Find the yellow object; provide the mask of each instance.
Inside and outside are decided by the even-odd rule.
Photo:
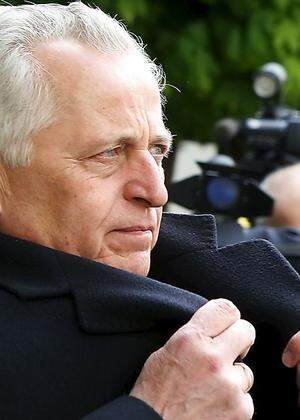
[[[237,223],[243,228],[247,229],[251,227],[251,224],[248,218],[244,217],[240,217],[237,219]]]

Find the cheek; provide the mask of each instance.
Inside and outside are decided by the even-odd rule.
[[[106,183],[101,180],[95,178],[84,182],[77,182],[61,183],[59,188],[55,190],[60,193],[55,198],[55,204],[57,213],[63,214],[69,218],[74,225],[74,229],[86,228],[89,226],[96,230],[101,229],[101,224],[113,213],[113,209],[117,204],[119,195],[111,185],[106,185]]]
[[[68,207],[65,207],[62,219],[66,220],[61,229],[67,231],[70,239],[76,246],[76,253],[84,257],[91,259],[97,259],[100,251],[105,246],[106,240],[106,235],[112,228],[116,222],[116,202],[115,195],[103,189],[88,188],[69,194],[65,201],[68,203]]]

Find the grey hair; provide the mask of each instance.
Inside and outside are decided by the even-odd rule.
[[[32,136],[41,129],[45,128],[55,121],[55,115],[57,108],[54,91],[45,75],[45,70],[34,56],[34,49],[37,44],[53,40],[66,39],[75,40],[95,48],[101,53],[109,53],[133,51],[142,57],[148,70],[154,75],[161,93],[165,85],[164,74],[160,66],[156,65],[145,52],[141,40],[129,33],[122,24],[99,9],[94,9],[79,2],[74,2],[66,6],[55,4],[43,4],[0,7],[0,157],[8,165],[12,167],[25,166],[29,163],[32,155]]]

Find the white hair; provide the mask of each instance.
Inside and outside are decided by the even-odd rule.
[[[55,4],[43,4],[0,7],[0,157],[8,165],[12,167],[25,166],[29,163],[32,153],[32,135],[51,124],[55,119],[56,104],[54,90],[45,76],[45,71],[42,66],[34,56],[34,48],[39,43],[55,40],[64,39],[75,40],[95,48],[101,53],[111,53],[133,51],[142,57],[147,69],[152,73],[157,81],[161,93],[165,82],[163,70],[151,60],[145,52],[141,41],[129,33],[122,24],[100,10],[89,7],[80,2],[74,2],[66,6]]]

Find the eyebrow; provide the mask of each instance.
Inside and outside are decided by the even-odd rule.
[[[170,131],[167,129],[165,133],[161,135],[158,135],[154,136],[154,138],[150,140],[150,143],[154,142],[161,141],[167,144],[170,150],[172,147],[173,141],[173,137]]]
[[[118,144],[123,143],[123,144],[128,143],[136,143],[140,140],[130,137],[131,136],[122,136],[117,138],[113,138],[109,140],[103,141],[102,142],[100,138],[96,141],[95,141],[91,144],[84,150],[84,154],[88,154],[87,155],[96,149],[100,146],[104,148],[107,147],[112,147]],[[166,129],[165,133],[159,134],[150,139],[149,144],[152,144],[156,142],[162,142],[166,144],[168,146],[169,150],[171,150],[173,142],[173,137],[169,129]]]
[[[166,131],[162,134],[155,135],[154,137],[151,137],[149,142],[150,144],[159,141],[161,141],[165,143],[170,147],[172,146],[173,141],[173,137],[171,133],[167,128]],[[134,143],[138,143],[140,139],[129,137],[131,136],[121,136],[121,137],[114,139],[111,140],[113,141],[108,141],[103,144],[108,144],[106,145],[115,144],[129,142]]]

